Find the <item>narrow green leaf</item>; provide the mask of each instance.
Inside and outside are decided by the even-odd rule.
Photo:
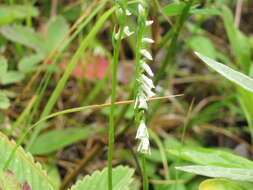
[[[225,27],[227,33],[232,49],[233,53],[235,56],[238,63],[241,67],[243,71],[243,72],[248,74],[249,72],[251,60],[251,53],[250,46],[248,42],[248,39],[238,30],[234,24],[234,18],[232,13],[230,9],[225,6],[223,6],[222,11],[222,17]]]
[[[197,52],[194,53],[204,62],[213,69],[229,80],[235,83],[245,89],[249,91],[253,92],[253,79],[248,76],[243,74],[243,73],[236,71],[227,66],[216,61]]]
[[[212,42],[209,38],[202,36],[195,36],[191,38],[190,37],[189,43],[190,47],[195,51],[200,53],[213,59],[217,58],[216,57],[216,50]]]
[[[239,168],[228,168],[213,166],[191,165],[193,166],[188,166],[176,167],[176,169],[195,174],[210,177],[221,178],[225,178],[233,180],[253,182],[253,169]]]
[[[37,138],[32,146],[31,145],[30,151],[33,155],[44,154],[52,153],[53,152],[73,143],[85,139],[96,132],[96,130],[92,130],[91,128],[67,128],[69,129],[60,130],[58,129],[52,130],[46,133],[41,135]]]
[[[107,172],[107,167],[105,170],[99,171],[94,172],[91,176],[87,176],[82,180],[78,181],[70,190],[106,190],[108,189],[107,185],[108,181]],[[112,176],[113,174],[113,180],[112,184],[113,190],[129,190],[129,187],[133,180],[132,177],[134,170],[127,167],[121,166],[119,166],[113,169],[113,171]]]
[[[242,88],[239,87],[237,88],[239,92],[237,97],[238,97],[239,102],[243,110],[243,111],[248,123],[251,135],[252,140],[253,138],[253,116],[252,118],[253,112],[253,93]]]
[[[176,3],[172,3],[164,7],[162,10],[166,15],[171,16],[176,16],[182,14],[184,7],[185,9],[186,3],[182,2],[177,3],[176,1]],[[193,5],[190,10],[190,14],[194,14],[209,15],[218,15],[221,13],[217,10],[213,9],[195,9]]]
[[[23,184],[26,183],[30,186],[32,190],[57,190],[57,189],[50,180],[45,172],[41,169],[41,165],[39,163],[35,163],[31,154],[25,152],[22,148],[23,147],[18,147],[15,151],[13,155],[12,159],[7,169],[11,171],[17,178],[19,182]],[[0,169],[4,169],[3,168],[10,155],[14,149],[15,149],[16,145],[15,143],[8,140],[8,139],[4,134],[0,133]]]
[[[198,164],[202,165],[217,166],[229,168],[244,168],[253,169],[253,162],[247,159],[233,154],[225,151],[211,149],[198,147],[186,146],[183,146],[179,147],[175,147],[168,149],[169,153],[178,157],[184,160],[185,160]]]
[[[220,13],[221,12],[215,9],[194,9],[189,12],[193,14],[206,15],[219,15]]]

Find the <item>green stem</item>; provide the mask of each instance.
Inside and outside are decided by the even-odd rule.
[[[109,136],[108,143],[108,189],[111,190],[112,190],[112,157],[114,145],[115,131],[114,133],[115,125],[115,116],[114,118],[115,112],[115,106],[117,91],[116,92],[117,86],[117,72],[118,66],[119,52],[121,40],[123,32],[123,27],[122,24],[119,28],[120,34],[119,32],[119,37],[115,44],[114,49],[113,57],[112,72],[112,84],[111,101],[110,112],[109,123],[108,138]]]
[[[141,71],[141,66],[140,62],[141,56],[140,52],[142,47],[142,39],[145,26],[145,24],[140,22],[139,21],[139,26],[137,35],[136,50],[135,61],[136,67],[135,76],[136,80],[135,81],[134,88],[135,92],[134,93],[134,97],[136,98],[139,87],[138,82],[139,77],[140,79]]]
[[[146,159],[144,155],[142,153],[141,157],[142,161],[141,159],[142,163],[142,170],[143,184],[143,190],[148,190],[148,178],[146,170]]]

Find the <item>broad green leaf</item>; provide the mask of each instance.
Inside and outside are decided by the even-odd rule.
[[[107,190],[108,188],[108,184],[107,186],[108,181],[107,172],[107,168],[101,171],[97,171],[92,174],[91,176],[87,176],[83,179],[78,181],[70,190]],[[112,177],[113,181],[112,182],[113,190],[129,190],[129,187],[133,180],[132,177],[134,170],[127,167],[121,166],[117,167],[113,169]]]
[[[3,25],[9,24],[17,20],[24,19],[25,19],[27,16],[32,17],[38,16],[38,11],[35,7],[27,5],[14,5],[10,6],[2,5],[4,6],[0,6],[0,26]]]
[[[37,70],[39,62],[41,62],[43,60],[44,56],[39,54],[34,54],[36,55],[33,55],[25,57],[22,58],[19,63],[18,66],[19,71],[23,72],[24,73],[32,72]]]
[[[243,74],[243,73],[236,71],[227,66],[216,61],[197,52],[194,53],[204,62],[213,69],[229,80],[235,83],[245,89],[249,91],[253,92],[253,79],[248,76]]]
[[[5,93],[1,92],[0,93],[0,109],[6,109],[10,106],[10,102],[8,98]]]
[[[198,165],[194,165],[192,166],[188,166],[176,167],[176,169],[195,174],[209,177],[220,178],[225,178],[233,180],[253,182],[253,169],[241,168],[228,168],[213,166],[206,166]]]
[[[216,51],[214,46],[211,40],[209,40],[209,38],[202,36],[196,36],[191,38],[190,37],[189,43],[190,47],[195,51],[200,53],[213,59],[217,58],[216,57]]]
[[[204,181],[200,184],[199,189],[200,190],[248,190],[243,187],[243,185],[242,187],[239,183],[224,179],[209,179]]]
[[[34,155],[51,153],[66,146],[78,141],[83,140],[98,131],[94,130],[93,130],[89,128],[67,128],[69,129],[60,130],[58,129],[52,130],[44,134],[43,134],[37,138],[32,146],[31,145],[30,152]]]
[[[47,55],[49,51],[41,37],[31,28],[25,26],[19,25],[15,25],[11,26],[8,26],[0,27],[0,32],[3,36],[9,40],[22,44],[33,49],[38,53],[40,54]]]
[[[222,16],[227,34],[232,48],[233,53],[235,56],[237,61],[240,65],[243,70],[243,72],[248,74],[250,68],[251,58],[251,53],[250,46],[246,37],[238,30],[234,24],[233,16],[231,10],[225,6],[223,6],[222,12]]]
[[[0,76],[2,76],[7,72],[8,66],[7,61],[4,57],[0,57]]]
[[[178,157],[184,160],[185,160],[198,164],[202,165],[217,166],[229,168],[244,168],[253,169],[253,162],[245,158],[235,155],[231,153],[220,150],[216,150],[212,149],[197,147],[186,146],[183,146],[179,147],[172,147],[168,149],[169,153]]]
[[[23,183],[27,182],[29,186],[30,186],[32,190],[57,190],[57,189],[50,180],[45,172],[41,169],[41,165],[39,163],[35,163],[31,154],[25,152],[22,148],[23,147],[20,147],[16,150],[15,150],[14,154],[10,163],[7,169],[13,172],[13,173],[17,178],[19,182],[23,184]],[[4,134],[0,133],[0,167],[2,170],[4,166],[9,157],[16,145],[14,142],[8,140],[8,139]]]
[[[47,25],[46,30],[46,39],[48,48],[52,50],[64,37],[67,33],[69,28],[69,26],[65,19],[64,18],[59,16],[60,17],[53,17],[49,22]]]
[[[13,174],[9,171],[3,171],[1,168],[0,171],[0,189],[3,190],[22,190],[21,187],[21,183],[19,183],[19,182],[15,175]]]
[[[1,84],[6,85],[16,83],[21,82],[24,78],[25,77],[23,73],[16,71],[8,71],[7,73],[2,76],[0,76],[1,82]]]

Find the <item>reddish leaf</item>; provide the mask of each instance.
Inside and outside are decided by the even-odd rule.
[[[101,56],[93,55],[88,58],[86,62],[78,62],[73,72],[73,76],[77,78],[85,78],[91,80],[102,79],[105,75],[107,71],[109,66],[109,62],[108,61],[105,57]]]

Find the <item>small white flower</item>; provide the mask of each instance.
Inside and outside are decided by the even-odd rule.
[[[148,105],[147,104],[146,99],[139,99],[138,109],[139,107],[139,109],[143,109],[147,110],[148,109]]]
[[[146,49],[142,49],[141,48],[140,53],[148,59],[151,60],[153,60],[152,56]]]
[[[129,16],[133,14],[127,9],[126,10],[126,15]]]
[[[151,88],[155,88],[155,87],[152,80],[143,74],[141,76],[141,82],[145,83],[145,85],[146,83],[148,87]]]
[[[142,42],[150,43],[154,43],[154,40],[150,38],[142,38]]]
[[[147,110],[148,108],[148,106],[146,100],[147,102],[147,98],[146,95],[142,92],[140,92],[137,96],[135,102],[134,109],[138,108],[139,109],[143,109]]]
[[[142,5],[140,4],[138,4],[138,10],[139,14],[144,15],[145,13],[145,11]]]
[[[132,32],[130,31],[128,26],[125,26],[123,30],[126,35],[126,36],[130,36],[135,32]]]
[[[149,139],[147,138],[142,138],[139,145],[137,149],[137,151],[145,154],[151,154],[150,149]]]
[[[145,26],[149,26],[152,25],[154,21],[152,20],[147,20],[145,24],[147,25]]]
[[[155,93],[150,89],[152,88],[148,87],[144,82],[141,86],[142,89],[145,93],[148,99],[149,98],[156,96],[155,95]]]
[[[121,15],[123,14],[123,10],[124,9],[120,8],[118,10]]]
[[[153,77],[154,75],[151,69],[148,64],[143,61],[142,59],[141,62],[141,67],[145,70],[143,71],[147,71],[146,72],[149,76]]]
[[[136,139],[149,138],[149,136],[147,128],[144,121],[142,120],[139,125],[137,130]]]

